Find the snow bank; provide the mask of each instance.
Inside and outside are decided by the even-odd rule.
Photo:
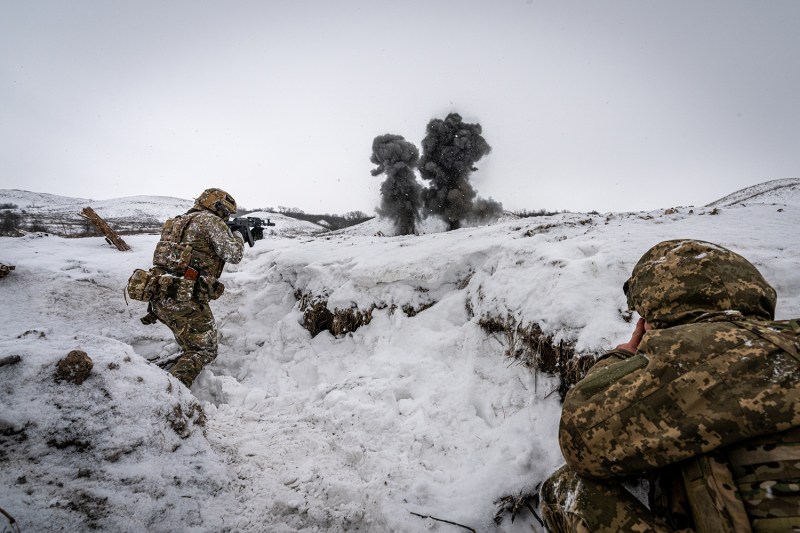
[[[21,362],[0,367],[0,473],[3,483],[2,507],[17,517],[23,531],[51,529],[78,530],[93,529],[121,531],[178,531],[217,523],[216,513],[205,504],[229,485],[228,471],[203,435],[206,416],[200,404],[179,382],[145,362],[126,344],[95,335],[73,334],[29,330],[19,335],[0,339],[0,353],[19,355]],[[89,379],[80,384],[54,380],[56,362],[74,348],[87,352],[94,363]]]
[[[220,355],[195,382],[191,394],[147,361],[172,356],[178,349],[165,326],[139,324],[146,305],[123,300],[123,286],[134,267],[148,267],[157,236],[125,236],[133,251],[120,253],[99,238],[69,239],[51,237],[0,238],[0,261],[18,268],[0,282],[3,319],[0,325],[0,357],[19,353],[23,362],[1,368],[0,418],[7,430],[0,431],[0,482],[11,490],[0,494],[0,506],[19,519],[22,529],[85,529],[93,525],[112,530],[148,529],[210,531],[453,531],[452,527],[410,513],[434,516],[468,525],[479,531],[529,532],[535,522],[529,514],[494,525],[495,499],[531,490],[562,462],[556,438],[560,408],[553,378],[534,374],[504,356],[507,339],[485,333],[477,324],[482,316],[512,316],[520,323],[538,323],[548,334],[575,342],[579,352],[596,353],[628,339],[630,333],[621,286],[642,253],[660,240],[692,237],[722,244],[753,261],[779,293],[778,318],[800,317],[800,258],[800,206],[756,205],[718,209],[688,208],[647,213],[567,214],[516,220],[450,232],[390,238],[355,232],[288,238],[272,234],[249,249],[240,265],[226,265],[224,296],[212,304],[220,328]],[[301,326],[303,317],[296,298],[301,293],[325,298],[330,308],[374,308],[371,323],[338,338],[325,332],[313,337]],[[92,377],[80,386],[52,382],[55,361],[77,347],[96,361]],[[205,434],[197,423],[184,439],[172,428],[168,415],[176,405],[189,412],[195,397],[206,413]],[[47,445],[62,434],[92,447]],[[412,317],[401,311],[403,305],[425,309]],[[25,446],[14,439],[25,433]]]

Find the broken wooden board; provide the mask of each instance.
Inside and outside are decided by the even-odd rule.
[[[85,207],[79,215],[91,221],[105,236],[107,241],[121,251],[126,251],[131,250],[130,246],[118,235],[110,227],[91,207]]]

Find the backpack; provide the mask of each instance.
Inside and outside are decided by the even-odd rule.
[[[762,533],[800,531],[800,426],[786,431],[757,438],[731,447],[721,452],[714,452],[697,457],[685,462],[682,466],[684,484],[698,533],[724,532],[729,533],[749,532]]]
[[[784,431],[759,437],[685,461],[681,467],[684,486],[698,533],[762,533],[800,531],[800,426]],[[739,321],[733,322],[776,346],[800,361],[800,327],[796,320],[763,322]]]
[[[168,219],[165,223],[162,230],[161,239],[156,246],[153,257],[153,265],[174,273],[179,273],[181,276],[190,263],[192,256],[192,247],[188,244],[182,242],[183,234],[188,224],[195,218],[195,214],[187,214]]]

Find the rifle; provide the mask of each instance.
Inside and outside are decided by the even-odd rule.
[[[239,217],[225,222],[232,231],[239,231],[251,248],[256,240],[260,240],[264,238],[263,228],[269,226],[274,226],[275,224],[271,223],[269,219],[265,220],[257,217]]]

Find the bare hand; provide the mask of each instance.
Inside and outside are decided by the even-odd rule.
[[[645,320],[641,317],[637,322],[635,329],[632,335],[630,340],[626,343],[618,345],[616,348],[617,349],[625,350],[634,353],[636,352],[646,330],[645,325]]]

